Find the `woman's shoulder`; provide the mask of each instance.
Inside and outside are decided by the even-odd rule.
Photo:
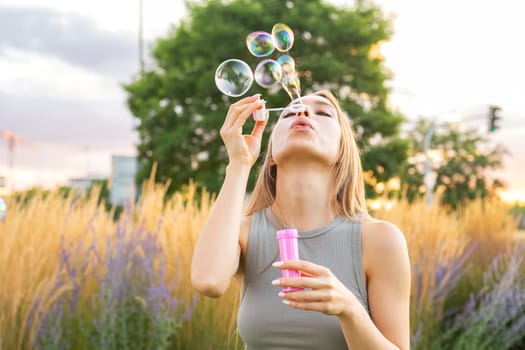
[[[367,241],[371,244],[381,246],[386,246],[402,244],[406,244],[406,240],[403,233],[396,225],[392,223],[387,221],[381,220],[368,216],[362,220],[363,234],[363,240]]]
[[[362,240],[363,260],[365,265],[369,268],[375,266],[386,259],[388,260],[392,259],[394,260],[408,253],[407,242],[404,234],[396,225],[390,222],[370,217],[368,217],[362,220]]]

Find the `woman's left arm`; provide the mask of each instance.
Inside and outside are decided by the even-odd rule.
[[[284,262],[277,264],[280,269],[299,269],[302,273],[302,277],[292,278],[279,278],[272,283],[282,286],[291,286],[309,288],[308,290],[280,294],[283,298],[283,302],[295,308],[321,312],[338,317],[347,344],[350,349],[369,350],[382,350],[393,349],[406,350],[410,349],[409,309],[410,297],[410,266],[406,241],[402,233],[394,225],[383,222],[374,222],[366,225],[366,231],[363,235],[363,262],[368,279],[367,288],[370,316],[354,294],[349,290],[325,267],[301,260]]]
[[[397,227],[387,222],[378,221],[363,225],[363,262],[367,276],[367,291],[370,316],[360,304],[352,312],[343,313],[339,318],[349,349],[395,349],[406,350],[410,349],[410,292],[411,284],[409,256],[405,237]],[[363,336],[356,337],[355,334],[359,334]]]

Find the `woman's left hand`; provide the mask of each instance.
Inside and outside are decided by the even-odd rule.
[[[283,302],[294,308],[306,310],[318,311],[330,315],[339,316],[350,315],[354,307],[358,301],[354,294],[340,282],[328,268],[303,260],[290,260],[274,263],[274,266],[280,269],[295,269],[301,271],[301,277],[287,278],[282,277],[272,281],[272,284],[282,287],[297,287],[306,288],[303,290],[284,293],[280,291],[279,296],[283,297]]]

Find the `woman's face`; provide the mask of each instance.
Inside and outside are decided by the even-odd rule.
[[[296,108],[301,106],[300,101],[296,100],[292,102],[289,107],[283,111],[272,133],[272,158],[275,163],[279,165],[291,160],[306,160],[311,159],[331,166],[337,159],[341,136],[341,131],[338,119],[337,111],[330,101],[324,97],[316,95],[309,95],[302,98],[302,102],[306,106],[306,110],[297,112]]]

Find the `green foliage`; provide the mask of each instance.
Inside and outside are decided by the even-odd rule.
[[[390,23],[377,6],[361,0],[355,9],[338,7],[319,0],[287,1],[269,0],[265,1],[245,0],[221,1],[193,2],[189,7],[189,16],[176,27],[168,37],[158,40],[153,53],[154,65],[125,86],[128,96],[128,106],[139,122],[137,128],[140,139],[138,153],[142,166],[138,174],[139,182],[148,177],[155,161],[158,165],[156,181],[171,181],[170,191],[178,189],[190,179],[212,191],[219,191],[228,158],[218,132],[233,99],[221,94],[214,84],[214,74],[217,67],[224,59],[235,58],[244,60],[254,69],[260,59],[251,56],[245,44],[246,34],[259,30],[270,31],[275,23],[284,22],[294,30],[295,42],[290,54],[296,61],[296,68],[300,75],[303,95],[322,88],[328,88],[337,95],[353,123],[360,147],[365,147],[365,170],[371,170],[376,177],[383,179],[397,173],[406,156],[407,145],[396,138],[403,118],[387,108],[388,89],[384,83],[389,77],[381,57],[373,54],[380,43],[389,39],[391,34]],[[255,84],[247,94],[262,93],[269,107],[282,107],[291,100],[283,90],[273,91],[261,88]],[[257,172],[252,172],[250,187],[253,183]],[[250,130],[253,124],[250,120],[245,130]],[[270,127],[264,139],[266,144]]]
[[[22,191],[15,192],[10,195],[15,202],[25,205],[31,202],[33,199],[38,198],[46,199],[48,196],[56,191],[64,198],[67,198],[73,190],[73,188],[66,186],[61,186],[55,189],[45,189],[38,187],[32,187]]]
[[[496,190],[504,186],[502,180],[490,177],[490,171],[502,168],[502,158],[507,153],[506,149],[499,145],[493,146],[489,145],[488,140],[477,131],[472,129],[463,131],[453,125],[446,125],[437,129],[431,138],[430,148],[433,152],[439,154],[439,160],[433,162],[431,168],[437,175],[434,190],[439,193],[442,203],[452,209],[456,209],[470,200],[477,198],[487,198],[495,195]],[[410,146],[410,157],[401,176],[402,186],[404,195],[410,200],[424,194],[423,180],[424,174],[424,137],[432,126],[429,121],[421,119],[409,134]]]

